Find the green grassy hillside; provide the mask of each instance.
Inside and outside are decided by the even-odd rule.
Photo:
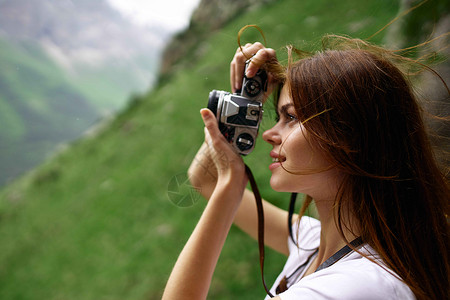
[[[349,34],[358,37],[366,37],[375,32],[395,16],[399,6],[396,0],[344,1],[316,0],[312,1],[282,0],[240,16],[206,40],[199,40],[197,51],[201,51],[201,58],[194,61],[189,55],[184,60],[189,63],[144,97],[136,99],[95,137],[77,141],[67,150],[2,191],[0,201],[0,299],[159,299],[174,262],[201,214],[205,201],[201,200],[189,207],[182,208],[172,204],[168,196],[168,184],[175,176],[185,173],[203,138],[203,127],[198,110],[206,105],[208,94],[211,89],[229,90],[228,73],[229,63],[237,47],[236,36],[239,29],[245,24],[258,24],[264,31],[270,47],[281,50],[286,43],[301,45],[304,40],[317,43],[323,33]],[[233,228],[221,256],[210,291],[210,299],[263,299],[264,291],[260,282],[257,245],[237,229]],[[260,139],[254,153],[245,159],[254,172],[264,197],[283,207],[287,207],[288,195],[274,194],[268,185],[269,147]],[[285,258],[269,250],[266,257],[266,280],[270,285],[282,267]],[[245,42],[260,39],[256,31],[249,30],[245,35]],[[268,106],[262,130],[267,129],[272,123]],[[384,34],[379,34],[373,41],[380,42]]]
[[[91,126],[99,116],[98,110],[89,98],[69,80],[63,70],[52,62],[39,47],[30,43],[14,44],[0,38],[0,165],[0,186],[41,162],[48,154],[54,151],[55,145],[79,137],[82,132]]]

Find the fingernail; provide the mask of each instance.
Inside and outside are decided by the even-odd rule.
[[[209,118],[208,109],[204,108],[203,107],[200,111],[200,113],[203,119],[205,119]]]
[[[252,70],[247,70],[246,72],[246,76],[249,77],[253,77],[254,75],[254,71]]]

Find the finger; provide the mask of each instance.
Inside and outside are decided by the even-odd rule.
[[[242,86],[242,82],[243,78],[244,68],[241,62],[240,62],[242,54],[238,54],[233,60],[230,66],[230,80],[232,92],[234,93],[238,90],[240,90]],[[245,67],[245,62],[244,65]]]
[[[209,132],[205,126],[204,129],[205,141],[206,143],[209,147],[212,146],[211,137],[209,133]]]
[[[247,44],[243,47],[238,47],[238,48],[230,66],[230,81],[231,87],[233,92],[240,89],[242,85],[243,75],[246,61],[259,51],[259,50],[264,48],[264,45],[258,42],[253,44]]]
[[[250,44],[246,44],[246,46],[242,47],[242,49],[239,47],[238,46],[237,54],[242,54],[244,63],[261,49],[264,49],[265,47],[264,45],[259,42],[255,42],[257,43]]]
[[[228,143],[225,138],[220,131],[218,127],[217,120],[212,112],[208,109],[202,109],[200,112],[204,123],[205,125],[207,135],[205,137],[213,147],[213,148],[218,149],[223,149],[225,144],[225,148],[228,147]]]
[[[244,48],[242,50],[236,57],[236,70],[235,70],[237,77],[236,76],[237,81],[237,85],[241,88],[244,75],[245,66],[248,59],[252,58],[256,53],[262,49],[264,49],[264,45],[260,44],[262,43],[256,42],[258,43],[251,44]]]
[[[236,51],[236,53],[241,52],[241,48],[243,48],[244,49],[249,47],[253,44],[251,43],[246,43],[248,44],[244,44],[246,45],[242,47],[238,47]]]
[[[276,60],[276,51],[270,48],[264,48],[259,50],[258,50],[251,60],[251,61],[246,71],[246,76],[250,78],[252,77],[256,74],[263,64],[269,61]]]
[[[234,58],[233,60],[230,64],[230,84],[232,92],[233,93],[235,93],[237,89],[236,86],[236,79],[235,81],[236,74],[235,69],[235,65]]]
[[[216,119],[212,112],[208,109],[202,109],[200,112],[204,121],[205,127],[205,140],[212,150],[211,154],[214,162],[219,173],[224,170],[228,169],[230,165],[230,162],[238,162],[240,158],[219,130]]]

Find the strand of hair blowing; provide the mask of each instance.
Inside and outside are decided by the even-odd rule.
[[[436,163],[421,115],[421,111],[406,79],[396,66],[387,59],[389,52],[372,46],[361,49],[351,49],[348,42],[344,50],[328,50],[289,65],[286,83],[290,86],[291,94],[299,120],[309,120],[303,124],[310,134],[311,143],[326,155],[330,162],[341,170],[344,176],[335,204],[337,215],[336,221],[342,235],[344,226],[349,229],[356,225],[364,241],[374,248],[389,268],[409,286],[418,299],[449,299],[449,228],[446,217],[449,209],[450,190],[447,181]],[[349,210],[356,219],[357,224],[345,224],[342,216],[348,214]],[[361,48],[362,41],[358,40],[357,47]]]

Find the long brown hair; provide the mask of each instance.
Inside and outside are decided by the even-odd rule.
[[[343,227],[350,228],[356,225],[364,242],[368,243],[381,257],[387,266],[407,284],[418,299],[447,299],[449,290],[449,227],[446,219],[449,209],[450,190],[446,178],[438,166],[427,133],[419,104],[407,78],[396,64],[403,59],[398,54],[369,44],[365,41],[333,36],[335,50],[327,49],[293,63],[291,58],[285,76],[298,117],[309,133],[309,139],[344,176],[335,203],[338,227],[343,237]],[[344,224],[344,209],[349,209],[358,224]],[[304,201],[307,205],[312,201]]]

